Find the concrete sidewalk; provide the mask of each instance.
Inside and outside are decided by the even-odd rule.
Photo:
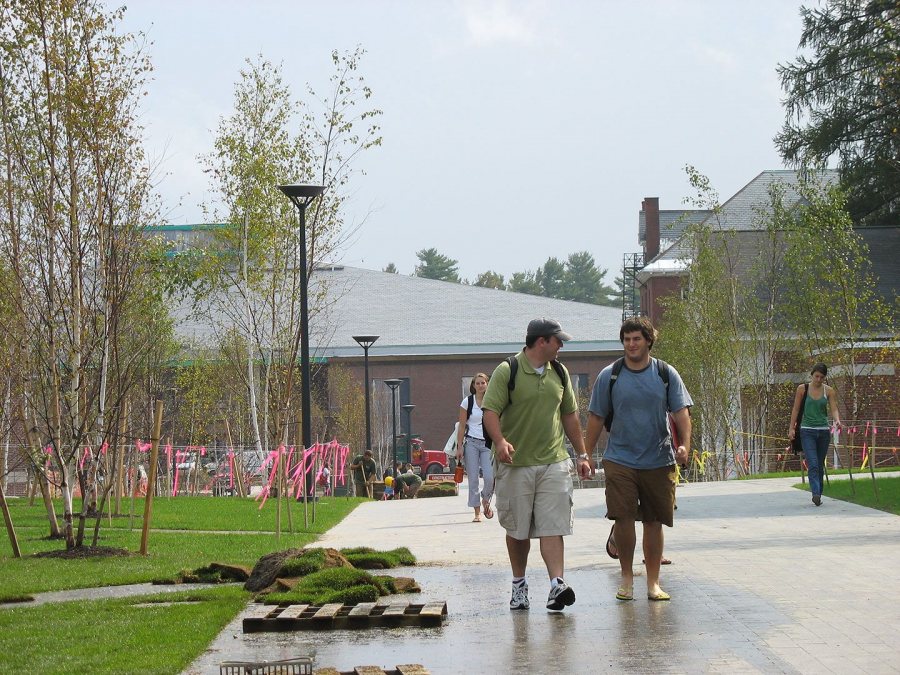
[[[240,615],[186,672],[217,673],[220,662],[228,660],[268,661],[306,655],[315,657],[316,667],[333,666],[343,670],[368,663],[388,668],[400,663],[422,663],[433,673],[595,673],[599,670],[637,672],[900,673],[900,517],[825,498],[821,507],[812,506],[808,493],[791,488],[798,478],[693,484],[679,487],[675,528],[666,530],[666,554],[675,564],[663,568],[661,584],[673,597],[669,604],[646,601],[642,577],[635,580],[635,602],[617,603],[618,563],[605,556],[604,545],[609,530],[602,489],[575,491],[576,531],[566,539],[566,579],[578,594],[576,604],[560,614],[544,610],[549,586],[536,541],[528,564],[532,606],[529,612],[508,611],[510,575],[502,530],[495,519],[473,524],[462,487],[459,497],[366,503],[321,538],[319,545],[338,548],[364,545],[384,549],[407,545],[421,565],[398,572],[418,579],[424,592],[411,601],[447,600],[449,619],[440,629],[380,629],[318,633],[242,634]]]

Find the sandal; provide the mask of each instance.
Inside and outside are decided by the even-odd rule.
[[[654,594],[648,594],[648,599],[652,601],[669,601],[671,598],[669,594],[664,591],[660,590],[660,591]]]
[[[617,548],[615,553],[613,550],[616,546],[614,539],[614,530],[615,524],[614,524],[610,531],[610,533],[606,542],[606,551],[609,557],[613,559],[618,559]]]
[[[480,515],[476,515],[473,519],[472,523],[473,522],[482,522]]]
[[[623,586],[618,588],[616,595],[616,600],[627,601],[633,601],[633,586]]]
[[[490,505],[490,502],[483,502],[483,509],[482,509],[484,516],[488,519],[493,519],[494,513]]]

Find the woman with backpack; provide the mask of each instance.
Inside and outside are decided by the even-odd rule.
[[[494,515],[490,503],[493,495],[494,481],[491,450],[487,448],[482,423],[482,403],[488,383],[488,375],[478,372],[473,378],[470,385],[470,395],[463,399],[460,405],[457,442],[457,462],[463,462],[468,476],[469,495],[467,504],[475,511],[473,522],[481,522],[481,512],[483,507],[485,517],[489,519]],[[480,484],[479,470],[483,481],[483,488]]]
[[[825,384],[828,369],[824,363],[816,363],[811,372],[811,381],[807,384],[799,385],[796,391],[788,435],[791,442],[799,434],[808,469],[809,482],[813,503],[817,506],[821,505],[825,463],[830,439],[830,429],[828,421],[829,409],[834,427],[840,427],[841,423],[837,405],[837,395],[833,388]]]

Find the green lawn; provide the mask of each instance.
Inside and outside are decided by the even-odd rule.
[[[15,559],[5,529],[0,529],[0,602],[40,592],[136,583],[174,577],[178,572],[218,562],[254,565],[261,556],[279,549],[305,546],[343,519],[363,500],[352,498],[324,498],[317,504],[314,524],[310,505],[310,526],[304,529],[303,504],[291,503],[295,533],[290,535],[284,502],[280,542],[275,535],[275,503],[270,500],[260,512],[258,503],[249,499],[199,497],[155,498],[147,556],[139,555],[144,500],[136,500],[134,526],[129,530],[129,517],[114,518],[111,528],[104,517],[99,545],[126,549],[132,553],[126,556],[65,559],[33,557],[35,553],[64,549],[64,542],[49,540],[45,509],[40,499],[31,507],[25,499],[10,499],[10,509],[23,558]],[[0,609],[0,673],[15,672],[177,673],[182,671],[244,606],[251,595],[234,585],[206,590],[191,590],[157,597],[162,601],[194,599],[198,601],[139,608],[137,598],[59,603]],[[131,502],[123,502],[126,515]]]
[[[269,499],[260,511],[260,503],[251,499],[178,496],[174,498],[156,497],[153,502],[152,527],[156,529],[231,531],[276,531],[275,502]],[[26,499],[9,499],[12,518],[17,527],[33,525],[47,529],[46,511],[41,500],[36,498],[34,506],[29,506]],[[111,528],[129,529],[132,519],[136,530],[143,525],[144,498],[136,498],[132,518],[130,514],[131,505],[130,498],[121,502],[121,515],[111,519]],[[316,505],[316,520],[328,519],[336,502],[360,503],[354,497],[322,498]],[[303,523],[303,502],[291,501],[291,512],[295,528]],[[282,501],[282,530],[288,530],[287,506]],[[61,521],[62,500],[54,500],[58,517]],[[81,500],[75,500],[74,507],[77,513],[81,510]],[[306,504],[310,519],[312,518],[313,503]],[[108,519],[104,516],[102,527],[110,527]],[[93,528],[95,518],[87,521],[89,528]],[[336,522],[332,520],[326,529]]]
[[[870,474],[854,475],[853,484],[847,479],[830,481],[830,485],[826,485],[823,494],[828,497],[900,515],[900,477],[877,477],[874,486]],[[795,486],[808,491],[808,484]],[[878,491],[878,501],[875,496],[875,485]]]
[[[737,480],[750,480],[774,478],[797,477],[806,476],[806,471],[787,471],[785,472],[774,472],[744,475],[737,477]],[[876,468],[874,473],[900,471],[900,466],[885,466]],[[849,471],[846,469],[834,469],[829,466],[827,471],[831,475],[848,475]],[[868,467],[861,472],[858,468],[854,468],[853,473],[854,478],[861,476],[870,476]]]
[[[245,605],[250,595],[237,586],[231,585],[218,588],[117,599],[60,603],[0,610],[0,673],[178,673],[184,670]],[[154,604],[149,607],[137,606],[148,601]]]
[[[48,529],[43,505],[39,503],[29,507],[26,500],[11,500],[10,508],[23,558],[13,558],[11,545],[3,529],[0,541],[0,577],[3,581],[0,598],[46,591],[143,582],[170,577],[184,569],[191,569],[213,562],[237,563],[252,566],[262,555],[281,548],[300,547],[312,542],[342,519],[361,502],[357,499],[337,498],[323,499],[317,504],[316,521],[304,532],[302,507],[292,506],[295,534],[289,533],[285,514],[280,544],[274,535],[275,505],[270,501],[260,513],[257,503],[251,500],[202,497],[180,497],[154,501],[153,528],[149,538],[147,556],[140,556],[141,519],[135,518],[135,528],[129,532],[126,519],[113,519],[114,526],[108,529],[104,520],[99,545],[121,548],[134,552],[131,556],[78,559],[34,558],[33,553],[63,549],[64,543],[47,539]],[[232,534],[225,531],[227,522],[232,522]],[[167,522],[174,530],[161,529]]]

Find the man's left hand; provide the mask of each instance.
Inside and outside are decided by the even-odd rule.
[[[675,459],[677,464],[682,465],[686,465],[689,457],[688,452],[685,446],[681,445],[676,448],[675,454]]]

